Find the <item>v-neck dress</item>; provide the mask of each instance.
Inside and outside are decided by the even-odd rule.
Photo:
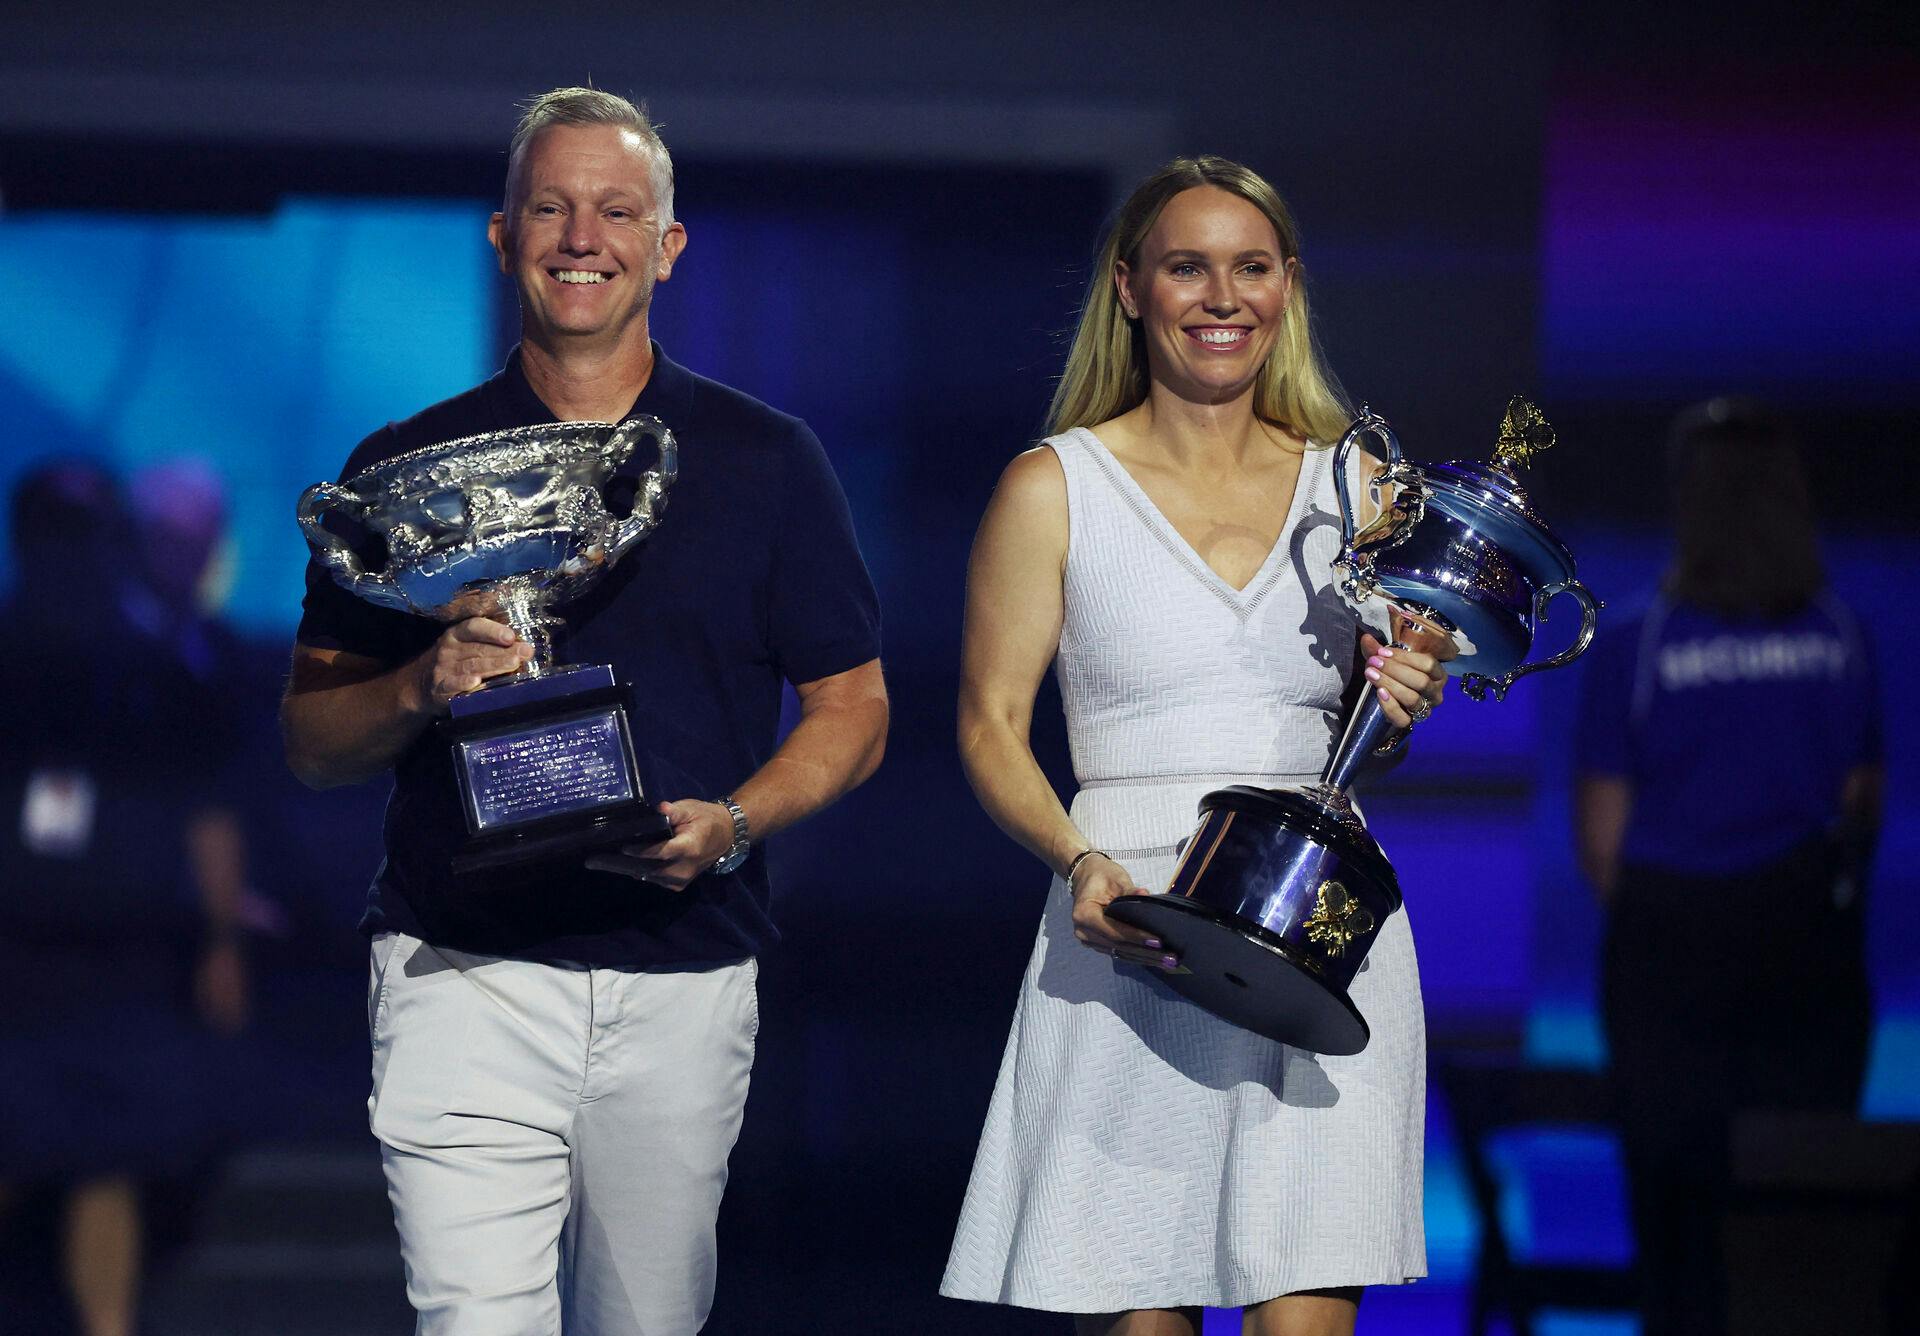
[[[1425,1034],[1416,959],[1405,909],[1388,918],[1349,993],[1372,1027],[1368,1048],[1347,1058],[1311,1054],[1238,1029],[1175,993],[1152,969],[1114,961],[1074,940],[1067,886],[1054,878],[1022,988],[943,1283],[944,1295],[1069,1313],[1194,1305],[1241,1306],[1303,1289],[1405,1282],[1426,1274],[1422,1208]],[[1245,587],[1235,591],[1185,541],[1096,436],[1080,428],[1049,440],[1066,473],[1070,527],[1057,665],[1078,788],[1070,815],[1089,841],[1113,855],[1145,890],[1165,889],[1203,793],[1231,782],[1297,787],[1315,781],[1335,742],[1358,626],[1331,584],[1341,528],[1329,449],[1307,451],[1287,521],[1266,561]]]

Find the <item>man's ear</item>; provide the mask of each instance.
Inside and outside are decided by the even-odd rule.
[[[655,275],[656,281],[665,281],[669,279],[676,261],[685,248],[687,236],[684,226],[677,220],[670,225],[661,239],[660,256]]]
[[[499,269],[503,274],[510,273],[510,235],[504,213],[496,212],[491,215],[487,231],[488,239],[496,254]]]

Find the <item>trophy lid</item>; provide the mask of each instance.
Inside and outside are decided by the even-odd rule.
[[[1507,507],[1534,524],[1541,523],[1517,477],[1517,470],[1529,466],[1534,455],[1557,444],[1557,434],[1536,405],[1517,395],[1510,398],[1490,462],[1485,465],[1456,461],[1426,467],[1427,474],[1450,483],[1454,488],[1469,493],[1477,489],[1485,502]]]
[[[1557,539],[1532,506],[1529,495],[1517,478],[1517,470],[1530,464],[1532,456],[1557,444],[1557,434],[1538,408],[1517,394],[1510,399],[1489,464],[1458,461],[1419,466],[1419,471],[1430,490],[1430,501],[1465,525],[1493,537],[1532,582],[1541,587],[1555,587],[1575,577],[1573,554]]]
[[[1533,510],[1527,492],[1513,475],[1497,465],[1481,464],[1465,461],[1449,461],[1419,466],[1422,473],[1430,480],[1467,495],[1477,495],[1484,503],[1505,508],[1534,523],[1542,522]]]
[[[1485,465],[1456,462],[1416,466],[1428,490],[1428,503],[1470,529],[1486,535],[1531,583],[1539,587],[1553,587],[1575,578],[1574,556],[1533,510],[1528,495],[1504,471]]]

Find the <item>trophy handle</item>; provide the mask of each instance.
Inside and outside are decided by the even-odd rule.
[[[1351,556],[1355,542],[1356,528],[1355,512],[1348,488],[1346,462],[1351,450],[1361,437],[1371,434],[1385,446],[1388,474],[1397,472],[1402,459],[1402,452],[1397,438],[1385,420],[1363,404],[1359,415],[1348,428],[1334,450],[1333,466],[1337,497],[1341,513],[1343,555]]]
[[[1529,673],[1566,666],[1574,661],[1590,646],[1597,627],[1598,610],[1603,606],[1578,579],[1573,579],[1564,584],[1541,590],[1535,600],[1535,622],[1546,620],[1546,605],[1559,593],[1571,594],[1582,607],[1582,625],[1573,642],[1565,649],[1548,659],[1522,665],[1496,678],[1470,673],[1461,678],[1462,688],[1472,700],[1482,700],[1491,688],[1496,700],[1503,700],[1507,691],[1516,680]]]
[[[668,495],[677,478],[678,466],[677,446],[672,431],[652,415],[638,415],[623,422],[609,445],[627,447],[622,456],[628,455],[640,439],[651,439],[658,455],[655,466],[638,476],[638,487],[630,513],[618,526],[609,547],[608,560],[617,560],[660,523]]]
[[[330,482],[321,482],[308,487],[300,496],[297,507],[297,519],[315,558],[343,583],[353,586],[370,577],[351,547],[344,538],[326,528],[322,521],[324,515],[332,510],[357,506],[358,498],[346,488]]]

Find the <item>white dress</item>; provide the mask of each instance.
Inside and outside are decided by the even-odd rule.
[[[1149,968],[1117,963],[1073,939],[1068,891],[1056,877],[1049,891],[941,1289],[947,1296],[1074,1313],[1192,1305],[1238,1307],[1302,1289],[1404,1282],[1426,1274],[1422,1201],[1425,1032],[1416,961],[1405,909],[1388,918],[1349,994],[1372,1027],[1368,1048],[1348,1058],[1313,1055],[1233,1027],[1175,993]],[[1066,470],[1070,531],[1057,666],[1079,791],[1070,808],[1075,825],[1150,891],[1165,888],[1203,793],[1232,781],[1287,786],[1313,782],[1331,752],[1357,629],[1330,582],[1341,529],[1328,449],[1306,454],[1288,520],[1263,566],[1240,592],[1211,572],[1093,433],[1079,428],[1048,441]]]

